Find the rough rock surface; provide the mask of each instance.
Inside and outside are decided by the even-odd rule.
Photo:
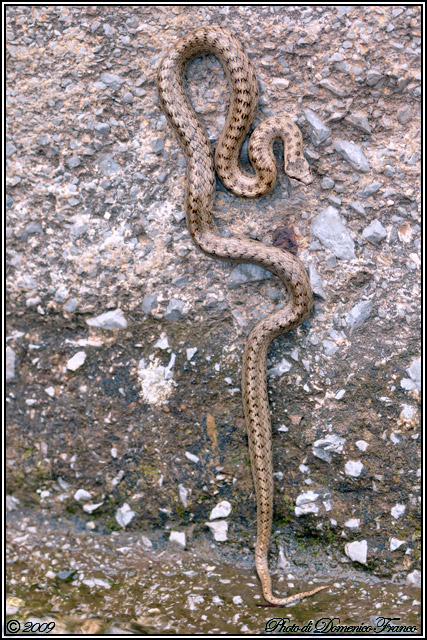
[[[172,529],[186,532],[186,540],[212,536],[205,524],[213,507],[224,499],[232,505],[226,544],[254,548],[255,506],[239,388],[243,345],[252,324],[283,304],[285,294],[274,277],[261,280],[249,272],[214,260],[195,251],[186,229],[183,208],[185,160],[158,106],[154,72],[163,51],[196,24],[219,24],[239,36],[256,68],[261,86],[257,122],[273,114],[288,112],[300,126],[314,178],[312,185],[293,184],[282,174],[272,194],[258,201],[242,201],[218,186],[214,210],[218,227],[226,235],[244,234],[270,244],[277,229],[290,229],[298,237],[299,253],[320,292],[312,316],[300,329],[273,342],[267,366],[275,371],[284,358],[292,365],[283,374],[269,377],[276,478],[274,537],[279,541],[317,541],[339,565],[353,562],[380,577],[406,576],[418,568],[420,512],[419,335],[420,240],[420,6],[243,6],[239,7],[23,6],[7,6],[7,136],[8,436],[7,459],[9,493],[23,505],[54,514],[79,514],[92,527],[161,530],[168,539]],[[212,56],[194,61],[188,69],[188,93],[214,144],[226,118],[228,90],[221,66]],[[333,208],[335,223],[315,235],[312,224]],[[310,490],[316,497],[296,508],[298,496]],[[73,499],[79,488],[92,494],[88,502]],[[66,366],[78,352],[78,368]]]

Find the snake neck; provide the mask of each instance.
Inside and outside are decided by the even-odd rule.
[[[289,175],[308,183],[310,173],[306,161],[296,157],[301,136],[298,128],[285,116],[270,118],[264,122],[250,147],[250,156],[255,175],[245,172],[240,165],[241,147],[252,126],[258,102],[258,85],[254,70],[243,48],[236,38],[224,30],[213,26],[204,26],[195,30],[180,40],[163,58],[158,68],[157,83],[160,106],[176,132],[181,145],[188,156],[193,156],[198,162],[200,153],[205,154],[205,148],[210,150],[210,143],[191,106],[186,93],[184,79],[186,66],[192,59],[205,54],[213,54],[220,62],[226,75],[230,90],[230,103],[226,120],[216,146],[215,157],[216,171],[225,187],[237,195],[253,198],[263,195],[272,189],[277,179],[277,170],[272,148],[275,139],[282,138],[285,150],[285,169],[289,170]]]

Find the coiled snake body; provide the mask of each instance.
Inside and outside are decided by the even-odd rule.
[[[240,168],[239,158],[242,144],[253,122],[258,100],[258,90],[256,76],[248,58],[238,40],[220,27],[207,26],[199,28],[177,41],[162,59],[158,71],[157,82],[160,106],[177,135],[186,158],[186,221],[194,244],[206,254],[218,259],[257,264],[271,271],[281,279],[289,293],[289,301],[286,306],[258,323],[250,333],[244,352],[242,371],[242,392],[252,471],[257,503],[257,536],[255,560],[265,599],[274,604],[283,605],[313,594],[327,587],[321,586],[310,591],[283,598],[273,597],[267,559],[272,524],[273,504],[273,477],[271,428],[267,390],[266,365],[268,348],[274,338],[299,326],[309,314],[312,307],[312,292],[303,263],[289,252],[248,239],[221,237],[211,218],[215,188],[215,169],[226,188],[238,195],[255,198],[272,190],[277,178],[277,171],[272,149],[274,140],[280,138],[284,141],[285,173],[307,184],[311,181],[309,168],[302,152],[302,138],[298,127],[286,116],[269,118],[258,126],[252,134],[249,144],[249,155],[256,175],[249,175]],[[199,122],[189,102],[184,85],[185,67],[192,58],[208,53],[213,54],[222,64],[230,86],[230,105],[226,122],[216,147],[215,160],[205,131]]]

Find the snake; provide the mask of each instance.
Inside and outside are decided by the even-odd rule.
[[[298,327],[310,314],[313,303],[312,289],[303,263],[289,251],[248,238],[221,236],[214,222],[213,209],[216,186],[215,170],[226,189],[240,197],[257,198],[271,191],[276,183],[278,174],[272,146],[276,139],[282,139],[284,147],[284,170],[287,176],[308,185],[312,180],[309,164],[303,155],[301,131],[286,114],[269,117],[256,127],[249,138],[248,155],[255,173],[251,174],[241,168],[240,157],[242,145],[252,126],[258,103],[258,85],[255,71],[240,41],[226,29],[213,25],[198,27],[175,41],[162,57],[157,70],[157,90],[160,108],[177,137],[186,159],[185,213],[187,226],[193,242],[200,251],[215,259],[259,265],[276,275],[283,283],[288,293],[288,301],[285,306],[258,322],[249,334],[244,350],[242,366],[242,397],[257,509],[257,533],[255,551],[255,564],[265,600],[273,605],[282,606],[312,595],[329,587],[325,585],[283,598],[274,596],[268,565],[268,555],[273,519],[273,470],[271,425],[267,385],[267,355],[270,344],[276,337]],[[230,89],[230,102],[226,120],[213,153],[209,139],[188,98],[185,86],[185,71],[190,60],[211,53],[222,64]]]

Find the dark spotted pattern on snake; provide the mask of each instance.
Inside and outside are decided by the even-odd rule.
[[[267,388],[266,364],[269,345],[274,338],[299,326],[309,316],[312,306],[312,292],[304,266],[299,259],[287,251],[249,239],[220,237],[213,220],[212,212],[215,189],[215,169],[226,188],[238,195],[251,198],[259,197],[273,188],[277,178],[277,170],[273,152],[274,139],[281,138],[284,144],[284,169],[288,176],[307,184],[311,182],[310,170],[302,151],[302,136],[297,126],[285,115],[267,119],[258,126],[250,137],[248,153],[256,175],[249,175],[242,170],[239,160],[242,144],[253,122],[258,100],[257,80],[251,64],[239,41],[224,29],[212,25],[197,29],[176,41],[163,58],[158,69],[157,83],[160,106],[177,136],[186,158],[186,192],[185,201],[187,225],[194,244],[207,255],[218,259],[257,264],[269,270],[281,279],[289,294],[289,300],[285,307],[262,320],[251,331],[244,351],[242,371],[242,387],[243,403],[257,506],[257,536],[255,560],[265,599],[273,604],[284,605],[313,594],[328,587],[322,586],[283,598],[273,596],[267,558],[272,526],[273,502],[272,440]],[[185,91],[184,80],[186,66],[191,59],[208,53],[213,54],[223,66],[230,88],[230,104],[226,122],[216,147],[215,159],[205,131],[192,108]]]

